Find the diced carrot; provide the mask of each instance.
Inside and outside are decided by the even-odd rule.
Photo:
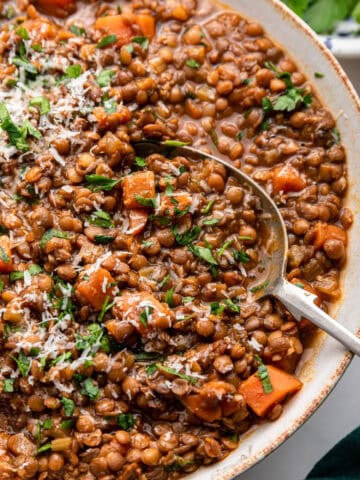
[[[10,240],[8,236],[4,235],[0,237],[0,272],[3,273],[8,273],[12,271],[13,269],[13,260],[11,252]]]
[[[189,410],[197,416],[207,422],[213,422],[222,418],[222,409],[219,403],[214,406],[210,406],[199,394],[194,394],[183,398],[182,402],[188,410]]]
[[[125,292],[118,298],[114,307],[113,308],[113,313],[116,318],[131,323],[141,334],[148,328],[155,328],[164,329],[170,327],[174,318],[174,315],[167,304],[159,302],[151,293],[143,291],[141,292]]]
[[[133,209],[129,211],[129,221],[130,223],[129,228],[127,233],[131,235],[137,235],[143,231],[146,225],[149,216],[148,212],[144,209]]]
[[[318,222],[314,228],[314,245],[316,249],[321,249],[323,246],[326,240],[333,239],[341,240],[346,246],[347,242],[347,236],[346,232],[342,228],[335,225],[330,225],[322,222]]]
[[[284,165],[274,169],[272,183],[273,181],[273,191],[275,195],[281,191],[286,192],[296,192],[302,190],[306,185],[306,183],[300,175],[297,169],[296,169],[290,165]]]
[[[144,36],[146,36],[150,39],[154,38],[155,32],[155,20],[153,16],[145,14],[140,14],[136,16],[135,22],[140,28]]]
[[[123,15],[111,15],[107,16],[99,17],[94,24],[94,28],[100,31],[105,35],[110,35],[112,34],[117,36],[117,44],[120,46],[128,44],[131,40],[134,34],[130,20]]]
[[[184,192],[185,193],[179,193],[172,196],[166,195],[161,195],[160,208],[159,215],[165,215],[170,216],[175,214],[175,209],[178,211],[183,211],[187,208],[191,206],[192,202],[192,198],[188,193]]]
[[[131,119],[131,111],[126,107],[121,105],[117,107],[117,111],[113,113],[107,113],[103,107],[98,107],[94,108],[93,113],[96,119],[101,130],[115,129],[119,125],[128,123]]]
[[[142,197],[146,199],[151,199],[155,198],[155,177],[154,172],[150,171],[144,171],[131,174],[124,178],[123,183],[123,196],[124,206],[129,209],[137,208],[141,208],[144,206],[137,201],[137,196]]]
[[[243,407],[243,399],[236,394],[236,390],[233,385],[223,381],[215,380],[206,383],[202,386],[198,394],[196,394],[180,398],[184,405],[193,413],[202,419],[208,422],[212,422],[233,414]]]
[[[287,396],[299,391],[302,387],[302,383],[295,377],[271,365],[266,365],[273,390],[269,393],[265,393],[263,387],[262,383],[258,376],[257,372],[241,383],[238,392],[243,395],[247,404],[258,416],[263,417],[277,404],[283,401]]]
[[[72,13],[76,10],[76,0],[36,0],[34,3],[39,9],[48,14],[57,16],[62,17],[66,16]]]
[[[100,268],[89,275],[87,279],[85,269],[85,278],[81,279],[75,288],[75,292],[80,301],[84,304],[89,304],[96,310],[100,310],[107,296],[113,298],[114,294],[114,279],[108,271],[104,268]]]

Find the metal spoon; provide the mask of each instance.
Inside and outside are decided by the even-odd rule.
[[[256,295],[256,300],[270,295],[280,300],[298,321],[302,318],[306,318],[340,342],[352,352],[360,356],[360,339],[341,324],[337,322],[327,314],[314,303],[316,296],[286,280],[286,270],[288,247],[288,242],[285,224],[278,208],[270,197],[257,183],[241,171],[225,161],[212,155],[187,146],[178,146],[182,142],[170,141],[162,143],[142,142],[133,145],[137,154],[145,157],[153,153],[160,153],[170,158],[179,155],[201,160],[210,159],[225,166],[230,174],[252,190],[261,201],[262,209],[261,217],[266,224],[268,235],[272,238],[273,248],[271,248],[271,267],[268,271],[266,281],[253,290],[257,290]],[[274,249],[274,241],[276,244]]]

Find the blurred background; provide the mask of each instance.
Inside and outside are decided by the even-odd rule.
[[[306,424],[299,430],[283,445],[259,464],[241,476],[238,480],[304,480],[315,464],[326,453],[339,441],[354,429],[360,425],[359,393],[360,389],[360,358],[355,358],[335,388],[333,392]],[[337,57],[356,89],[360,94],[360,25],[360,1],[355,0],[282,0],[314,28]]]

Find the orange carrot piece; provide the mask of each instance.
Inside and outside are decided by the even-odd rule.
[[[161,202],[160,209],[161,207],[160,215],[162,211],[165,214],[170,215],[174,214],[175,208],[179,210],[185,210],[186,208],[191,206],[192,202],[191,196],[185,192],[183,193],[175,194],[174,196],[164,195],[161,196]]]
[[[149,216],[148,212],[144,209],[133,209],[129,211],[129,219],[130,223],[129,228],[127,233],[131,235],[137,235],[143,231],[146,225]]]
[[[297,169],[296,169],[290,165],[284,165],[274,169],[272,183],[273,181],[273,192],[277,195],[280,191],[287,192],[296,192],[302,190],[306,186],[306,182],[302,178],[299,173]]]
[[[96,310],[100,310],[107,296],[113,298],[114,294],[114,284],[113,286],[114,279],[106,269],[100,268],[89,275],[89,278],[80,280],[76,287],[75,291],[77,296],[83,304],[89,304]]]
[[[38,17],[40,18],[30,19],[24,22],[22,25],[31,35],[33,39],[40,42],[42,40],[50,40],[54,39],[57,35],[58,29],[54,23],[49,21],[49,20],[42,17]]]
[[[12,271],[13,269],[13,260],[11,252],[10,240],[8,236],[4,235],[0,237],[0,272],[3,273],[8,273]]]
[[[241,384],[238,391],[243,395],[248,405],[258,416],[263,417],[277,404],[282,402],[286,396],[294,393],[298,391],[302,388],[302,383],[295,377],[271,365],[266,365],[273,390],[269,393],[264,392],[262,383],[258,376],[258,372],[251,376]]]
[[[321,249],[323,246],[326,240],[331,239],[341,240],[346,246],[347,242],[347,236],[346,231],[339,227],[335,225],[331,225],[324,223],[319,222],[315,225],[314,232],[315,232],[314,237],[314,245],[316,249]]]
[[[134,35],[131,23],[128,18],[123,15],[108,15],[110,16],[99,17],[94,24],[94,28],[101,31],[105,35],[112,35],[112,34],[117,36],[117,45],[121,46],[129,43]]]
[[[188,410],[200,418],[207,422],[213,422],[222,418],[222,409],[220,404],[214,405],[216,406],[211,407],[205,403],[201,395],[197,394],[193,394],[183,398],[182,402]]]
[[[152,39],[154,37],[155,33],[155,19],[151,15],[143,14],[140,14],[136,16],[135,22],[140,28],[144,36],[149,37],[147,38]]]
[[[126,320],[134,326],[141,334],[148,328],[155,328],[164,329],[170,327],[174,318],[174,314],[166,303],[159,302],[151,293],[143,291],[141,292],[125,292],[118,298],[113,308],[113,314],[117,319]],[[146,318],[145,320],[140,317],[144,311],[148,308]]]
[[[134,173],[124,178],[123,183],[123,196],[124,206],[129,209],[138,208],[144,208],[136,199],[138,196],[147,199],[151,199],[155,198],[155,177],[154,172],[150,171],[143,171]]]

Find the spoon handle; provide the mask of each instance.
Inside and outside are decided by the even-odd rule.
[[[272,295],[282,302],[286,308],[290,311],[297,320],[299,320],[304,317],[336,339],[344,345],[349,350],[360,357],[360,339],[341,324],[336,321],[327,314],[314,303],[316,296],[305,290],[292,284],[284,279],[282,279],[273,288]]]

